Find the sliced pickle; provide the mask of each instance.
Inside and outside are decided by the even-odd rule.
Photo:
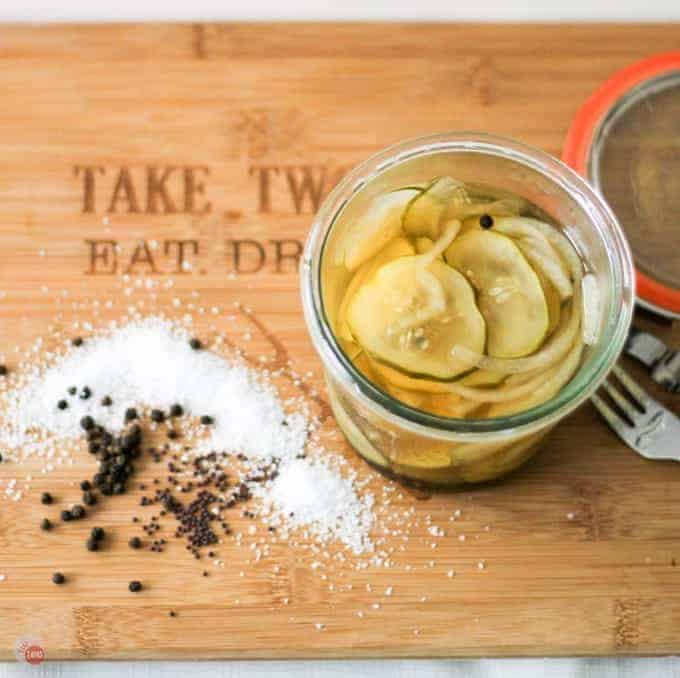
[[[416,254],[414,248],[407,238],[398,237],[388,244],[383,250],[370,260],[364,263],[355,273],[348,286],[337,314],[338,335],[347,342],[354,342],[354,338],[346,321],[347,306],[361,284],[365,281],[381,266],[400,257]]]
[[[445,253],[446,261],[466,276],[477,292],[479,308],[487,323],[487,354],[493,357],[510,358],[526,356],[538,348],[545,337],[549,324],[549,319],[546,299],[536,274],[512,240],[505,236],[485,230],[471,230],[455,240]]]
[[[371,365],[374,372],[380,375],[382,379],[398,387],[434,394],[449,394],[449,381],[423,378],[409,375],[391,366],[372,360]],[[491,386],[499,384],[507,375],[487,370],[475,369],[468,374],[456,377],[454,382],[466,386]]]
[[[582,345],[580,340],[569,352],[562,361],[545,373],[545,382],[530,395],[512,400],[492,404],[488,410],[488,417],[501,417],[525,411],[541,404],[553,397],[569,382],[578,368],[582,351]]]
[[[433,240],[427,237],[419,237],[415,239],[415,249],[418,254],[423,254],[429,251],[432,247],[434,243]]]
[[[536,453],[538,445],[550,430],[543,429],[518,440],[514,440],[505,447],[490,456],[473,463],[466,464],[460,468],[460,476],[464,482],[482,482],[492,480],[517,468],[527,459]]]
[[[346,233],[344,237],[344,264],[349,271],[354,271],[362,264],[381,251],[389,242],[400,234],[402,226],[402,216],[406,207],[412,199],[416,197],[422,192],[417,188],[405,188],[388,193],[374,199],[367,210]]]
[[[453,418],[464,418],[470,415],[476,410],[480,408],[480,403],[471,401],[454,394],[439,394],[431,395],[429,399],[427,411],[433,414],[444,417]]]
[[[461,378],[457,383],[460,385],[468,387],[479,386],[494,386],[499,384],[505,379],[507,375],[489,370],[479,369],[475,369],[469,374]]]
[[[541,231],[536,228],[537,220],[514,217],[494,217],[492,231],[510,237],[520,250],[536,273],[551,281],[553,286],[560,296],[560,301],[564,301],[573,295],[573,289],[567,264]],[[461,228],[460,235],[464,234],[472,230],[484,230],[480,222],[480,217],[465,219]]]
[[[354,446],[361,455],[370,462],[378,466],[385,468],[389,466],[389,462],[378,452],[355,423],[342,404],[340,398],[337,397],[333,389],[329,388],[329,398],[333,413],[340,428],[345,434],[351,445]]]
[[[409,389],[401,388],[393,385],[388,382],[383,382],[382,386],[393,398],[415,409],[421,409],[428,397],[426,393]]]
[[[560,297],[561,302],[573,296],[573,288],[564,264],[555,250],[547,241],[539,241],[535,239],[522,239],[515,240],[517,245],[535,271],[550,281]]]
[[[451,206],[459,203],[463,204],[468,200],[463,184],[449,177],[441,177],[432,181],[426,190],[412,199],[408,205],[403,215],[403,228],[406,233],[413,236],[423,236],[436,241],[440,231],[440,225]]]
[[[562,310],[562,301],[560,295],[557,291],[552,283],[539,271],[535,271],[539,279],[545,296],[549,320],[547,332],[548,337],[557,327],[560,321]]]
[[[582,265],[574,248],[564,234],[554,227],[546,223],[536,219],[525,217],[514,217],[512,218],[502,218],[495,221],[494,230],[514,238],[518,241],[529,242],[533,248],[536,248],[550,260],[549,268],[553,270],[556,265],[562,273],[561,278],[567,278],[567,289],[562,289],[563,281],[556,279],[552,281],[565,299],[572,294],[571,281],[579,281],[582,275]],[[551,271],[545,270],[547,277],[551,278]]]
[[[451,457],[449,451],[450,443],[439,442],[433,441],[429,444],[423,444],[423,440],[413,439],[409,439],[409,444],[403,441],[391,451],[390,460],[395,467],[398,465],[422,469],[447,469],[451,464]]]
[[[413,374],[445,379],[450,379],[469,369],[469,363],[457,359],[451,352],[455,345],[463,345],[477,351],[483,351],[486,333],[484,320],[476,306],[472,288],[462,275],[439,260],[435,260],[425,269],[419,266],[419,256],[401,258],[383,266],[357,290],[347,309],[347,320],[352,334],[365,350],[377,359]]]
[[[447,393],[446,381],[441,381],[410,376],[395,368],[389,365],[373,360],[371,365],[375,373],[379,374],[384,381],[398,387],[426,393]]]
[[[360,354],[354,357],[353,360],[354,364],[365,377],[371,381],[376,381],[377,375],[372,366],[372,362],[363,350],[361,350]]]
[[[353,361],[363,353],[363,349],[352,339],[341,337],[341,345],[345,353],[350,360]]]

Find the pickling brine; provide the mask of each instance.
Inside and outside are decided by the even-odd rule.
[[[448,419],[484,419],[504,417],[534,408],[554,397],[578,371],[584,348],[583,263],[559,227],[523,198],[471,185],[446,176],[384,192],[373,199],[328,250],[337,274],[326,279],[327,310],[336,339],[357,370],[380,391],[410,408]],[[416,438],[411,446],[403,435],[396,445],[384,423],[376,427],[331,386],[331,399],[338,422],[356,449],[372,463],[406,477],[442,484],[491,478],[521,463],[549,429],[529,435],[473,444],[444,442],[425,445]]]

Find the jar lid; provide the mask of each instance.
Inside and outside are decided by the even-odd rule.
[[[603,195],[616,214],[629,240],[635,261],[638,302],[656,312],[669,317],[680,318],[680,52],[671,52],[648,58],[620,71],[607,81],[586,101],[577,114],[568,133],[563,152],[563,160],[588,179]]]

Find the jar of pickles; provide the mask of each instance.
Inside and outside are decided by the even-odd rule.
[[[485,135],[449,134],[406,142],[380,153],[350,172],[328,197],[318,213],[307,244],[301,270],[303,304],[309,331],[325,367],[330,402],[339,426],[357,452],[375,467],[405,479],[438,486],[490,480],[511,471],[536,452],[548,431],[594,392],[620,353],[631,319],[634,297],[632,260],[625,238],[608,206],[586,183],[558,160],[515,142]]]

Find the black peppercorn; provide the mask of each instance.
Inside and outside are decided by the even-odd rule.
[[[169,430],[167,434],[168,439],[173,440],[177,439],[179,437],[179,433],[175,430]]]
[[[83,493],[82,499],[84,504],[88,506],[93,506],[97,503],[97,499],[95,494],[88,490]]]
[[[77,337],[72,340],[72,345],[76,347],[79,347],[83,345],[84,341],[81,337]]]
[[[192,338],[189,343],[190,347],[194,350],[200,350],[202,347],[202,342],[197,338]]]
[[[85,400],[89,399],[91,397],[92,393],[91,389],[86,386],[81,389],[80,394],[80,396],[79,394],[80,399]]]
[[[494,223],[493,219],[490,215],[486,214],[485,214],[480,217],[480,218],[479,222],[481,227],[485,229],[488,229],[492,227]]]
[[[86,513],[85,508],[81,505],[74,505],[71,510],[71,517],[74,519],[81,519],[85,517]]]
[[[128,408],[125,413],[125,421],[128,422],[138,419],[138,413],[136,409],[134,408]]]
[[[44,505],[49,505],[53,503],[53,498],[51,494],[47,492],[43,492],[41,496],[41,503]]]
[[[42,530],[47,531],[48,531],[52,528],[52,524],[50,520],[48,518],[44,518],[41,522],[40,526]]]
[[[113,401],[111,397],[109,396],[105,396],[101,401],[101,405],[107,407],[112,405]]]
[[[72,386],[67,389],[69,395],[76,395],[77,391],[77,388],[74,386]]]
[[[99,549],[99,542],[91,537],[86,541],[86,547],[88,551],[92,551],[92,552],[100,550]]]
[[[62,510],[60,516],[62,521],[65,522],[72,520],[72,515],[71,511],[67,510]]]
[[[81,427],[86,431],[89,431],[93,429],[95,425],[95,423],[92,417],[88,415],[83,417],[80,422]]]
[[[130,592],[139,592],[142,590],[142,586],[141,582],[135,580],[130,582],[128,587]]]
[[[90,481],[88,480],[82,480],[80,484],[80,489],[84,491],[88,491],[92,489],[92,485]]]
[[[55,572],[52,576],[52,580],[54,584],[60,585],[64,583],[65,583],[66,579],[64,575],[63,574],[59,572]]]
[[[96,540],[98,541],[102,540],[105,536],[105,531],[100,527],[94,527],[91,531],[91,537]]]
[[[128,544],[130,548],[137,549],[141,548],[142,544],[142,542],[140,538],[135,536],[131,538],[128,542]]]
[[[184,413],[183,407],[179,404],[175,404],[171,406],[170,411],[170,416],[173,417],[181,417]]]
[[[207,415],[203,415],[200,419],[200,423],[203,425],[208,426],[213,424],[215,419],[211,416]]]
[[[157,423],[162,423],[165,419],[165,415],[163,411],[158,409],[153,409],[151,412],[151,420]]]
[[[68,408],[68,403],[66,400],[62,399],[57,402],[57,408],[61,410],[64,410]]]
[[[7,375],[8,371],[8,369],[6,365],[2,364],[0,364],[0,377],[4,377]]]
[[[176,617],[177,615],[177,614],[174,610],[170,610],[172,611],[169,611],[169,616],[172,617]]]

